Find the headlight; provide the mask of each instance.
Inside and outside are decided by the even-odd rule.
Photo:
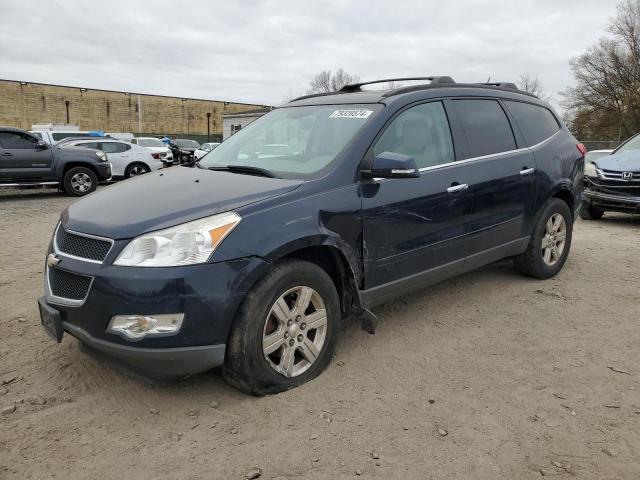
[[[166,229],[142,235],[132,240],[124,249],[115,261],[113,265],[148,267],[158,267],[188,265],[205,263],[218,246],[240,221],[241,217],[236,212],[227,212],[179,225]]]
[[[588,163],[585,163],[584,171],[584,175],[586,176],[595,177],[597,176],[596,167],[595,163],[591,162],[586,162]]]
[[[102,151],[99,150],[95,152],[97,156],[101,161],[106,162],[107,160],[107,158],[106,154]]]

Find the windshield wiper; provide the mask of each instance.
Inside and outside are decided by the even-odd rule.
[[[210,170],[217,171],[228,171],[234,173],[246,174],[262,176],[270,178],[279,178],[274,174],[270,171],[259,167],[250,166],[246,165],[228,165],[224,166],[216,166],[206,167]]]

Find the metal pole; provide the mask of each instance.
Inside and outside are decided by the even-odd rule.
[[[210,142],[210,123],[211,113],[209,112],[207,112],[207,142]]]
[[[141,97],[139,94],[138,96],[137,102],[138,106],[138,133],[142,133],[141,123],[142,121],[141,102]]]

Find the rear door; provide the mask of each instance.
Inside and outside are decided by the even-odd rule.
[[[54,180],[53,167],[53,155],[49,145],[43,148],[38,146],[39,139],[25,132],[5,131],[0,133],[0,165],[3,181],[31,181],[36,182]]]
[[[474,199],[469,224],[471,239],[468,261],[464,269],[472,268],[476,260],[479,265],[491,260],[492,251],[496,259],[501,258],[513,248],[517,249],[529,233],[525,227],[529,224],[528,219],[534,213],[536,196],[536,163],[532,153],[523,143],[521,135],[513,127],[502,103],[498,99],[478,98],[452,99],[452,104],[464,132],[467,142],[467,152],[464,161]]]
[[[470,181],[464,165],[456,163],[453,139],[447,115],[442,102],[434,101],[409,107],[395,117],[387,126],[373,147],[374,155],[388,151],[412,156],[421,170],[421,177],[413,179],[383,179],[362,185],[363,197],[363,238],[365,289],[377,297],[377,301],[383,301],[385,295],[393,296],[393,290],[405,291],[429,282],[439,276],[450,276],[460,271],[468,248],[468,223],[472,205],[472,198],[467,187]]]

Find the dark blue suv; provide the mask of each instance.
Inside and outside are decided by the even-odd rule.
[[[340,92],[302,97],[273,111],[238,132],[192,167],[154,173],[109,187],[74,204],[64,211],[52,237],[46,264],[45,296],[38,300],[44,328],[59,342],[65,331],[77,338],[85,349],[111,359],[125,367],[150,377],[178,378],[220,366],[226,379],[239,389],[257,395],[280,392],[314,378],[329,364],[345,318],[360,319],[364,328],[373,333],[377,319],[369,309],[394,297],[504,258],[512,258],[518,271],[539,279],[552,277],[561,269],[569,253],[575,211],[580,204],[583,185],[584,151],[548,104],[507,84],[457,84],[449,77],[425,77],[418,85],[383,91],[363,90],[364,83],[345,86]]]

